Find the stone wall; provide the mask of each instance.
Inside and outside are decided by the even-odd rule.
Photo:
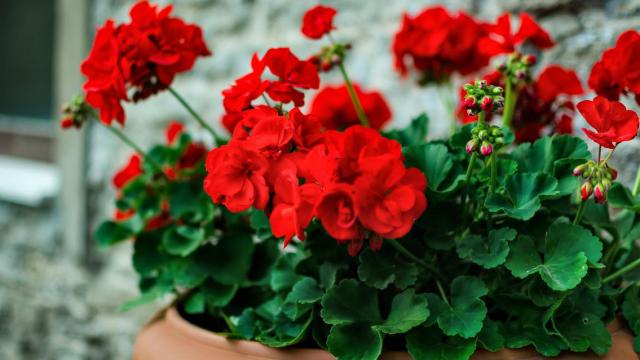
[[[149,307],[122,314],[116,310],[120,303],[136,295],[136,277],[130,266],[130,244],[103,251],[93,251],[87,259],[71,260],[60,248],[60,240],[56,235],[57,214],[52,206],[31,210],[0,203],[0,359],[128,359],[134,336],[154,308]],[[218,130],[217,120],[221,112],[221,90],[249,69],[249,59],[253,52],[263,53],[268,47],[289,46],[301,56],[310,55],[322,42],[310,42],[298,32],[302,12],[316,2],[309,0],[175,0],[175,13],[189,21],[201,24],[215,56],[198,62],[193,72],[179,77],[174,85]],[[437,89],[419,88],[394,74],[389,50],[391,38],[403,11],[414,12],[436,1],[396,0],[335,0],[326,2],[339,9],[337,37],[354,43],[347,65],[353,79],[367,87],[377,88],[386,95],[394,111],[394,126],[401,126],[419,112],[426,111],[431,118],[431,137],[442,136],[448,127]],[[505,10],[516,12],[524,10],[534,13],[558,41],[558,45],[541,57],[542,63],[558,62],[575,69],[585,79],[592,64],[604,48],[610,46],[622,30],[640,26],[640,0],[451,0],[444,3],[451,9],[462,8],[483,19],[492,19]],[[125,161],[129,151],[98,126],[90,131],[89,182],[91,228],[112,212],[113,191],[108,180],[115,169]],[[181,119],[192,124],[186,113],[169,94],[161,94],[138,106],[127,108],[127,133],[141,144],[148,145],[160,140],[163,127],[171,119]],[[132,0],[95,0],[91,15],[93,24],[99,24],[109,17],[123,20]],[[623,179],[629,182],[635,172],[640,146],[636,143],[623,146],[617,158],[624,168]],[[323,78],[325,83],[338,82],[337,73]]]

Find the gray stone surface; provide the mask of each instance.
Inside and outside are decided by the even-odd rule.
[[[129,359],[134,336],[154,309],[149,307],[123,314],[116,311],[121,302],[136,295],[136,277],[130,266],[130,244],[103,251],[94,251],[86,261],[76,262],[59,250],[60,239],[56,237],[57,215],[51,206],[33,210],[0,203],[0,359]],[[252,53],[276,46],[291,46],[300,56],[308,56],[324,42],[308,42],[298,31],[302,12],[317,1],[306,0],[175,0],[175,13],[203,26],[207,41],[216,56],[198,62],[192,73],[178,77],[174,86],[219,130],[217,120],[221,113],[221,90],[249,69],[249,60]],[[346,65],[354,79],[367,87],[377,88],[387,96],[394,112],[394,126],[401,126],[418,113],[425,110],[431,117],[431,137],[441,137],[447,132],[448,123],[436,89],[415,87],[411,82],[400,79],[393,70],[389,51],[391,38],[403,11],[414,12],[437,1],[397,0],[334,0],[325,2],[339,8],[337,38],[352,41],[355,45]],[[640,1],[605,0],[452,0],[444,3],[451,9],[463,8],[484,19],[491,19],[506,9],[515,12],[525,10],[533,12],[558,40],[558,46],[541,57],[542,64],[557,62],[575,69],[585,79],[592,64],[623,29],[640,26]],[[103,129],[96,127],[90,133],[89,178],[91,229],[102,218],[111,214],[113,193],[108,181],[115,168],[123,163],[130,152]],[[127,133],[139,143],[149,145],[161,139],[164,124],[173,119],[190,120],[186,113],[169,94],[161,94],[138,106],[127,108]],[[124,19],[131,0],[95,0],[91,15],[95,26],[109,17]],[[632,182],[639,157],[640,143],[623,145],[615,158],[625,182]],[[337,74],[322,77],[325,83],[339,82]]]

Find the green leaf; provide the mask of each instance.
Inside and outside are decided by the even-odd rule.
[[[382,290],[393,283],[398,289],[404,289],[414,284],[417,278],[418,270],[415,264],[406,261],[397,254],[381,251],[376,252],[369,250],[362,252],[359,258],[360,264],[358,267],[358,275],[361,281],[368,285]]]
[[[426,321],[429,315],[428,302],[426,296],[415,293],[415,289],[408,289],[394,297],[391,306],[391,310],[388,317],[382,324],[373,327],[383,333],[390,334],[395,334],[404,333]]]
[[[189,314],[202,314],[205,310],[205,302],[204,297],[202,293],[198,291],[190,295],[185,302],[184,311]]]
[[[629,327],[636,335],[636,336],[640,335],[640,299],[639,288],[636,286],[632,286],[626,293],[622,307],[622,311],[623,315],[626,320]]]
[[[509,247],[508,243],[516,237],[517,233],[514,229],[508,228],[502,228],[495,230],[491,230],[486,239],[479,235],[468,235],[457,243],[457,254],[462,259],[467,259],[487,269],[494,268],[504,263],[509,253]]]
[[[472,131],[476,124],[471,122],[470,124],[466,124],[459,128],[451,137],[449,141],[451,148],[461,151],[465,151],[466,145],[472,136]]]
[[[133,264],[134,268],[141,277],[147,277],[152,275],[157,272],[160,267],[166,262],[166,254],[161,253],[160,249],[161,237],[158,232],[148,232],[140,235],[134,243]]]
[[[327,340],[328,350],[339,360],[377,360],[382,350],[382,337],[379,332],[364,324],[346,324],[344,325],[337,325],[332,327]]]
[[[201,287],[201,291],[204,300],[207,305],[213,307],[219,308],[224,307],[229,304],[236,294],[238,289],[238,285],[226,285],[218,283],[212,280],[208,280],[203,283]]]
[[[413,359],[428,360],[468,360],[475,353],[476,347],[476,339],[463,339],[459,337],[451,337],[443,336],[441,332],[435,327],[417,327],[407,334],[407,349],[410,355]]]
[[[550,227],[546,237],[546,245],[543,263],[531,238],[526,236],[521,236],[512,243],[510,255],[505,265],[513,275],[519,278],[523,278],[535,273],[539,273],[543,281],[553,290],[564,291],[571,289],[578,285],[583,277],[588,273],[588,262],[596,266],[602,255],[602,243],[587,230],[579,226],[568,223],[557,221]]]
[[[513,325],[505,331],[506,336],[506,347],[518,349],[531,345],[535,347],[536,351],[544,356],[551,357],[559,355],[562,350],[566,349],[566,345],[561,338],[555,335],[549,335],[541,325],[537,321],[535,324],[527,323],[523,325],[512,322]]]
[[[265,240],[273,238],[273,234],[272,233],[270,224],[269,219],[263,211],[259,211],[255,210],[251,212],[250,221],[250,226],[255,230],[257,235],[260,240]]]
[[[498,351],[504,348],[505,341],[504,337],[501,333],[500,328],[498,323],[487,318],[486,318],[481,331],[478,335],[478,342],[481,347],[489,351],[494,352]]]
[[[304,277],[294,285],[291,291],[287,296],[283,306],[284,313],[292,319],[297,319],[304,313],[310,309],[310,305],[320,300],[325,293],[320,289],[316,280],[309,277]]]
[[[252,256],[255,246],[252,240],[252,234],[228,232],[221,237],[216,245],[208,248],[209,261],[211,265],[211,277],[219,283],[229,285],[235,285],[241,283],[246,280],[248,274],[252,263]]]
[[[428,117],[424,112],[411,121],[411,123],[406,127],[402,129],[394,129],[386,132],[384,136],[397,141],[404,146],[411,146],[423,144],[426,140],[429,122]]]
[[[185,226],[178,226],[168,230],[163,234],[162,245],[169,254],[181,256],[187,256],[197,249],[202,243],[204,241],[205,235],[204,229]]]
[[[303,260],[305,255],[300,252],[294,253],[287,253],[279,257],[274,267],[271,271],[270,285],[274,291],[278,292],[291,289],[296,283],[300,277],[295,271],[296,266]]]
[[[632,210],[637,212],[640,211],[640,196],[634,196],[628,188],[616,182],[607,193],[607,200],[608,204],[615,208]]]
[[[521,220],[530,220],[541,207],[541,200],[545,197],[552,196],[557,194],[557,180],[548,174],[542,173],[517,173],[507,178],[505,185],[505,194],[498,193],[489,195],[486,200],[485,205],[489,211],[494,212],[504,211],[510,217]]]
[[[443,195],[449,194],[457,190],[464,180],[466,174],[459,164],[454,164],[453,157],[449,152],[445,145],[433,143],[429,143],[423,145],[406,148],[405,155],[408,166],[414,166],[423,171],[427,179],[428,185],[428,190]]]
[[[345,268],[345,264],[338,264],[331,262],[324,262],[319,268],[319,272],[320,284],[323,289],[328,289],[332,287],[335,283],[338,271]]]
[[[607,330],[605,324],[597,316],[590,314],[574,314],[561,322],[558,326],[559,331],[567,341],[571,351],[578,352],[584,352],[590,349],[594,351],[598,355],[602,356],[606,354],[611,346],[612,342],[611,335]]]
[[[130,238],[134,235],[131,230],[120,223],[113,221],[105,221],[99,225],[95,233],[96,239],[100,247],[105,247],[113,245]]]
[[[173,290],[173,286],[168,282],[162,279],[157,279],[153,286],[141,294],[138,298],[128,301],[121,305],[118,309],[119,311],[124,312],[128,311],[139,306],[146,305],[151,303],[163,297],[168,294]]]
[[[477,335],[481,330],[487,313],[487,309],[485,303],[480,298],[489,292],[483,281],[478,278],[470,276],[458,276],[452,281],[451,288],[450,304],[447,304],[438,297],[432,294],[428,296],[431,311],[433,315],[437,317],[437,323],[444,333],[449,336],[459,336],[465,338],[471,338]]]
[[[344,279],[338,284],[329,289],[322,298],[322,306],[321,317],[326,323],[334,325],[359,323],[370,324],[380,324],[382,320],[379,307],[377,291],[353,279]]]

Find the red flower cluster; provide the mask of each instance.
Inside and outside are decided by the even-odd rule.
[[[137,3],[130,11],[131,22],[116,26],[112,20],[108,20],[97,32],[91,52],[81,66],[81,71],[88,78],[83,87],[87,102],[99,111],[101,120],[109,125],[114,119],[124,125],[125,116],[121,101],[129,101],[128,90],[133,89],[132,101],[137,101],[148,97],[170,86],[176,74],[191,69],[199,56],[206,56],[211,54],[203,40],[201,29],[197,25],[188,24],[178,18],[171,16],[172,6],[159,9],[145,0]]]
[[[319,85],[319,77],[317,68],[312,61],[298,59],[288,48],[274,48],[267,51],[263,58],[259,59],[257,55],[253,55],[251,66],[253,71],[237,79],[233,85],[222,92],[223,98],[223,103],[226,113],[221,120],[229,131],[233,132],[235,126],[241,119],[241,112],[252,108],[252,102],[265,93],[272,99],[278,102],[285,103],[291,102],[298,107],[304,105],[304,94],[300,89],[317,89]],[[271,74],[277,78],[275,80],[263,79],[264,69],[268,69]]]
[[[335,29],[333,23],[333,19],[337,12],[334,8],[318,5],[306,11],[303,17],[303,21],[301,31],[306,37],[313,39],[319,39],[326,34]]]
[[[587,100],[581,102],[576,106],[586,120],[596,131],[585,128],[582,129],[588,137],[600,145],[610,149],[615,148],[619,143],[631,140],[638,135],[639,121],[638,116],[634,111],[626,109],[624,105],[617,101],[610,101],[601,96],[597,96],[593,101]]]
[[[532,17],[525,13],[520,13],[520,26],[517,32],[512,33],[511,24],[511,15],[507,13],[498,18],[496,24],[481,23],[462,11],[452,16],[443,6],[433,6],[425,9],[414,17],[404,14],[401,28],[395,35],[393,42],[393,51],[395,58],[395,67],[403,75],[407,73],[410,64],[423,75],[423,82],[446,80],[452,73],[468,74],[478,71],[487,65],[492,56],[513,52],[519,44],[529,42],[542,50],[551,47],[555,44],[549,35]]]
[[[640,33],[635,30],[629,30],[620,35],[614,47],[607,50],[603,53],[601,60],[595,63],[591,71],[588,82],[589,86],[599,95],[603,96],[611,100],[618,100],[621,94],[634,93],[636,100],[640,105],[640,64],[637,60],[640,55]]]
[[[547,31],[542,28],[531,16],[523,12],[520,15],[520,25],[518,31],[513,34],[511,23],[511,16],[508,12],[502,15],[498,18],[496,23],[486,26],[488,36],[480,40],[481,51],[488,56],[492,56],[500,54],[512,53],[516,50],[516,46],[525,42],[529,42],[540,49],[546,49],[554,46],[554,42],[551,38]]]
[[[325,129],[343,130],[350,126],[356,125],[360,123],[346,85],[339,86],[327,86],[320,90],[312,100],[311,109],[311,114],[319,120]],[[392,114],[389,106],[381,93],[374,91],[366,92],[362,90],[360,86],[354,84],[355,91],[369,120],[370,126],[374,129],[381,129],[391,118]]]
[[[307,117],[296,107],[286,115],[266,106],[257,106],[243,112],[229,143],[210,152],[206,164],[208,175],[205,181],[205,189],[215,203],[225,205],[231,212],[241,212],[252,207],[267,212],[274,236],[285,238],[286,245],[294,235],[301,239],[305,237],[304,231],[314,216],[319,219],[329,234],[340,242],[349,242],[349,253],[355,255],[368,237],[374,248],[380,246],[382,238],[394,239],[404,236],[426,208],[426,179],[418,169],[404,167],[400,143],[384,138],[375,130],[359,126],[351,126],[343,133],[335,131],[321,132],[321,123],[312,115]]]
[[[428,7],[415,16],[404,14],[400,30],[395,34],[392,47],[395,58],[395,67],[404,76],[408,71],[408,66],[411,65],[423,75],[425,81],[443,81],[453,73],[469,74],[482,68],[488,64],[489,58],[479,48],[480,40],[487,35],[485,27],[467,14],[461,11],[452,16],[443,6]]]
[[[513,125],[517,142],[531,142],[541,137],[545,130],[551,133],[569,134],[573,132],[573,119],[575,112],[575,107],[571,97],[584,94],[584,90],[578,77],[574,71],[555,65],[550,65],[543,69],[536,79],[530,84],[520,89],[513,118]],[[464,98],[464,90],[461,89],[460,102],[457,113],[464,123],[475,122],[478,117],[468,115],[465,109]],[[483,77],[490,84],[504,87],[504,80],[501,72],[495,71]]]

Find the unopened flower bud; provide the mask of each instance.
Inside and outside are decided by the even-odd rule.
[[[573,175],[576,176],[581,176],[585,171],[588,167],[586,163],[576,166],[573,170]]]
[[[529,54],[530,55],[526,55],[523,59],[523,62],[527,65],[533,66],[534,65],[537,63],[537,58],[535,55]]]
[[[505,63],[501,63],[497,68],[498,71],[502,73],[503,72],[507,70],[507,64]]]
[[[503,88],[498,86],[494,86],[496,87],[493,87],[492,92],[493,95],[502,95],[503,93]]]
[[[597,184],[594,189],[593,192],[595,199],[597,203],[602,203],[606,202],[606,191],[605,187],[601,184]]]
[[[483,156],[487,156],[492,154],[493,150],[493,146],[491,143],[484,141],[481,146],[480,151]]]
[[[476,140],[472,139],[473,140],[468,141],[465,148],[466,152],[470,154],[476,151],[478,147],[478,144]]]
[[[341,61],[342,60],[340,56],[337,54],[333,54],[331,57],[331,61],[334,65],[338,65]]]
[[[520,80],[522,80],[526,79],[527,76],[525,71],[521,70],[517,70],[515,73],[516,78]]]
[[[77,126],[74,120],[70,117],[66,117],[61,120],[60,125],[62,129],[68,129],[72,127],[77,127]]]
[[[470,108],[474,108],[476,106],[475,99],[472,97],[467,97],[469,98],[465,98],[464,102],[465,108],[470,109]]]
[[[498,145],[503,145],[504,143],[504,137],[502,136],[500,136],[495,138],[494,143]]]
[[[326,59],[323,59],[321,62],[320,66],[322,71],[328,71],[332,68],[333,64],[332,62]]]
[[[481,109],[484,111],[489,112],[492,110],[493,106],[493,100],[489,97],[484,97],[481,104]]]
[[[491,135],[494,136],[499,136],[503,135],[502,131],[503,130],[496,126],[493,126],[491,129]]]
[[[590,197],[593,192],[593,187],[590,182],[586,182],[582,185],[581,190],[581,198],[584,202],[585,201]]]
[[[618,175],[618,171],[612,168],[608,168],[611,179],[612,180],[616,180]]]
[[[481,88],[485,88],[487,85],[488,84],[486,80],[478,80],[477,82],[477,86]]]
[[[481,140],[486,140],[489,134],[488,134],[487,130],[481,130],[478,134],[478,138]]]
[[[611,180],[607,179],[603,179],[600,184],[601,184],[604,189],[605,192],[609,192],[607,191],[611,188],[612,184]]]

